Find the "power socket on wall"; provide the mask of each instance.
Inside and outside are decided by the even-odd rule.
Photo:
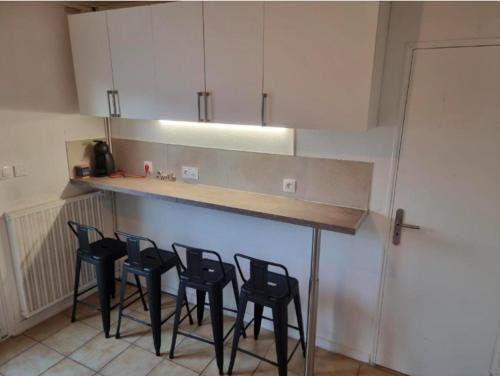
[[[296,180],[294,179],[288,178],[284,178],[283,181],[283,191],[286,192],[291,193],[295,193],[296,191]]]
[[[182,178],[185,179],[194,180],[198,180],[198,169],[197,167],[187,166],[182,166]]]

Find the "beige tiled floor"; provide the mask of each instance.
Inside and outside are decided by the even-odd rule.
[[[0,343],[0,376],[29,376],[33,375],[54,376],[115,376],[171,376],[217,376],[218,372],[213,346],[179,335],[174,359],[168,359],[172,328],[170,322],[162,326],[162,357],[157,357],[154,352],[150,328],[125,318],[122,321],[122,339],[105,338],[101,328],[100,316],[98,312],[87,307],[79,305],[76,323],[70,323],[70,310],[55,316],[23,334]],[[374,368],[343,356],[318,349],[316,356],[316,375],[329,376],[389,376],[394,374],[378,368]],[[277,375],[277,368],[239,351],[233,375],[264,376]],[[247,339],[241,339],[240,347],[275,360],[273,333],[263,330],[259,339],[255,341],[252,336],[252,326]],[[190,325],[185,321],[182,326],[184,331],[193,331],[198,335],[208,338],[212,337],[208,311],[202,326]],[[298,376],[303,374],[304,361],[299,348],[289,364],[289,376]],[[140,303],[130,307],[129,312],[140,319],[148,319],[148,314],[143,311]],[[231,337],[225,345],[224,366],[226,370],[229,362]],[[174,307],[170,298],[165,298],[163,302],[163,311],[165,315]],[[226,331],[232,324],[232,318],[225,318]],[[293,347],[295,341],[291,340],[289,348]],[[112,320],[116,321],[116,313]],[[116,322],[112,329],[116,330]]]

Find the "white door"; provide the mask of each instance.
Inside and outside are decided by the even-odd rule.
[[[378,86],[381,70],[382,47],[377,49],[379,42],[385,40],[385,27],[379,27],[387,24],[388,14],[388,4],[373,2],[310,2],[306,1],[290,2],[271,1],[265,3],[264,50],[264,92],[268,94],[266,114],[269,125],[285,126],[296,128],[315,128],[349,130],[365,130],[376,123],[370,106],[376,106],[378,95]],[[385,17],[379,17],[383,8]]]
[[[197,94],[205,91],[204,72],[203,27],[203,11],[201,2],[173,2],[151,6],[154,44],[155,85],[154,108],[155,115],[159,119],[190,121],[197,121],[202,120],[203,105],[202,98]]]
[[[219,123],[256,124],[261,124],[263,65],[263,2],[204,2],[204,9],[206,84],[206,90],[209,94],[208,101],[208,120]]]
[[[68,16],[69,28],[78,97],[80,113],[86,115],[106,117],[110,115],[110,107],[108,107],[108,92],[113,90],[113,82],[106,17],[105,13],[101,12],[95,12]]]
[[[389,250],[383,298],[381,332],[376,360],[378,364],[413,375],[432,376],[488,376],[500,321],[500,123],[500,46],[423,49],[414,51],[394,203],[394,209],[402,208],[405,212],[404,222],[420,226],[420,230],[402,229],[400,245],[392,245]],[[499,374],[500,368],[493,364],[494,374]]]
[[[113,10],[107,12],[114,85],[118,93],[118,97],[120,116],[125,118],[148,119],[152,118],[153,110],[154,76],[153,51],[153,38],[151,20],[151,10],[149,6]]]

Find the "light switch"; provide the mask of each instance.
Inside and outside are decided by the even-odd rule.
[[[26,166],[23,164],[17,164],[13,166],[14,168],[14,175],[15,177],[19,177],[26,176],[27,174],[26,170]]]
[[[7,165],[2,167],[2,178],[6,179],[9,178],[13,178],[14,176],[13,166],[9,165]]]

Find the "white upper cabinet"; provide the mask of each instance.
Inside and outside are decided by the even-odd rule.
[[[269,125],[283,126],[297,128],[316,128],[360,131],[376,125],[379,93],[388,20],[389,4],[376,2],[364,3],[332,2],[269,2],[265,4],[264,49],[264,92],[268,94],[265,116]]]
[[[263,47],[262,43],[263,35],[263,2],[204,2],[205,53],[206,90],[208,94],[208,120],[220,123],[255,124],[261,124],[262,87],[263,69]]]
[[[361,131],[376,125],[390,4],[382,2],[231,2],[175,2],[70,16],[70,32],[81,113],[102,116],[110,115],[141,119],[156,119],[279,126],[294,128],[310,128]],[[108,108],[108,94],[111,90],[111,112]]]
[[[79,104],[79,108],[81,114],[105,117],[110,116],[110,109],[108,106],[108,94],[113,88],[112,71],[107,28],[106,21],[106,15],[102,12],[95,12],[69,16],[69,27]]]
[[[153,38],[151,20],[151,10],[150,6],[138,7],[107,11],[108,25],[114,85],[118,95],[119,116],[126,118],[147,119],[154,118],[153,106],[154,90]]]
[[[201,2],[174,2],[151,6],[154,43],[155,88],[154,109],[155,114],[158,119],[193,121],[203,120],[204,113],[203,98],[197,94],[205,92],[204,70],[203,21],[203,11]]]

